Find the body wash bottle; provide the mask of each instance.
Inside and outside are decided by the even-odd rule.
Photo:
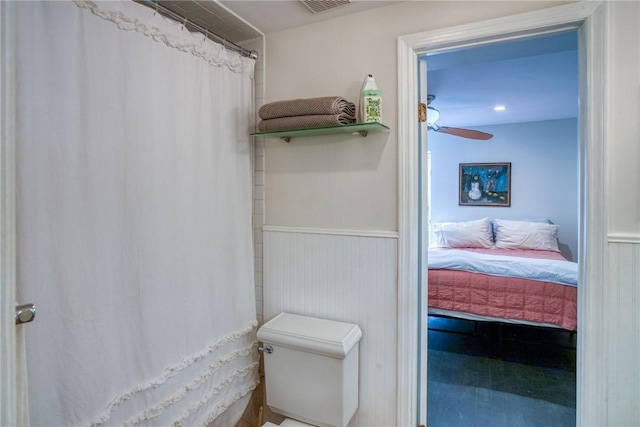
[[[382,99],[381,92],[377,87],[375,80],[372,74],[368,74],[364,80],[361,92],[359,115],[359,122],[363,123],[370,122],[382,122]]]

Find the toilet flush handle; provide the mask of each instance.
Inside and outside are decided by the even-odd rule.
[[[36,308],[34,304],[25,304],[23,305],[16,306],[15,319],[16,325],[31,322],[34,320],[36,313]]]
[[[258,350],[269,354],[273,353],[273,348],[271,345],[267,344],[266,346],[262,347],[258,347]]]

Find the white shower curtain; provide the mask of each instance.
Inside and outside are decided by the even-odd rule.
[[[41,2],[18,2],[17,9],[17,141],[18,299],[37,304],[37,320],[25,329],[30,420],[32,426],[106,425],[233,425],[258,380],[252,237],[252,187],[249,134],[254,61],[237,55],[134,2]]]

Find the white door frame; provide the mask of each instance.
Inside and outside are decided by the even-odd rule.
[[[605,91],[606,2],[589,0],[517,15],[398,37],[398,134],[399,156],[399,226],[398,341],[397,426],[412,426],[426,423],[427,345],[426,338],[427,312],[426,296],[427,284],[419,282],[419,217],[418,171],[420,159],[418,155],[419,127],[416,118],[418,98],[418,54],[569,29],[578,27],[580,59],[580,225],[578,317],[577,364],[577,425],[606,425],[605,376],[600,357],[606,332],[602,329],[603,301],[601,284],[605,283],[607,219],[605,201],[597,194],[605,194]]]
[[[26,408],[23,396],[19,391],[24,389],[23,378],[19,373],[24,361],[20,360],[21,354],[16,343],[18,333],[15,323],[16,291],[15,196],[15,79],[14,6],[13,2],[0,2],[0,379],[0,425],[25,425]]]

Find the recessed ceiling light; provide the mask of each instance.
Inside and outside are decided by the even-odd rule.
[[[495,106],[494,109],[496,111],[502,111],[506,110],[506,107],[502,105],[497,105],[499,106]]]

